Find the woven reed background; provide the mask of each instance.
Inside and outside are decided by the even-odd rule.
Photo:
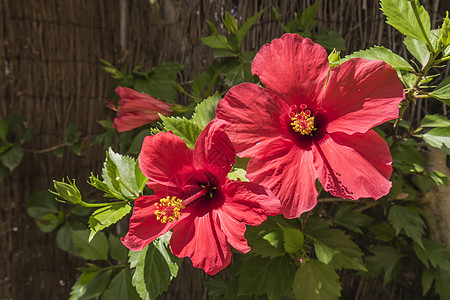
[[[0,0],[0,117],[15,114],[22,116],[27,126],[33,127],[33,139],[24,146],[27,151],[22,165],[0,187],[0,299],[66,299],[78,273],[76,267],[82,266],[82,261],[63,252],[55,245],[55,234],[42,234],[26,213],[25,198],[33,191],[50,188],[52,179],[60,179],[68,175],[77,180],[83,190],[87,190],[85,182],[91,171],[98,174],[104,158],[104,150],[99,147],[89,147],[92,137],[103,131],[96,122],[111,114],[103,106],[110,100],[112,79],[101,70],[100,58],[129,70],[136,65],[143,65],[145,70],[164,61],[177,60],[185,64],[182,80],[189,81],[211,63],[211,50],[201,44],[197,38],[208,35],[205,20],[219,20],[224,11],[230,11],[233,2],[229,0],[172,0],[160,1],[161,10],[147,0],[128,0],[129,18],[125,24],[127,44],[120,43],[120,0]],[[377,44],[386,46],[397,52],[405,53],[401,41],[385,23],[377,0],[323,0],[318,15],[320,26],[339,31],[345,38],[350,52]],[[263,8],[268,8],[244,41],[245,50],[256,50],[266,41],[283,33],[270,12],[270,5],[275,5],[284,21],[291,20],[298,11],[316,2],[311,0],[297,1],[278,0],[240,1],[234,1],[240,22]],[[191,269],[188,262],[164,299],[206,299],[206,292],[202,284],[203,272]],[[84,131],[86,137],[82,155],[78,157],[68,150],[61,159],[48,152],[39,151],[61,143],[65,129],[71,121]],[[379,285],[359,285],[360,299],[379,299],[374,297],[390,295],[396,299],[406,299],[407,291],[394,289],[383,293]],[[443,11],[450,9],[448,0],[422,1],[431,13],[433,25],[442,20]],[[348,285],[358,289],[358,284],[347,281]],[[363,298],[369,294],[373,298]]]

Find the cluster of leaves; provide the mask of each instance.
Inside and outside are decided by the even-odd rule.
[[[426,115],[418,125],[403,120],[403,116],[410,105],[420,98],[434,98],[446,104],[450,102],[450,79],[446,78],[436,86],[431,85],[435,68],[441,66],[450,58],[449,19],[445,19],[441,29],[431,30],[428,13],[416,0],[382,0],[381,5],[388,22],[405,35],[404,43],[414,60],[410,62],[386,48],[377,46],[348,55],[341,59],[338,51],[331,52],[329,59],[333,67],[353,57],[383,60],[396,69],[406,88],[407,96],[400,106],[400,118],[394,122],[392,128],[381,126],[375,130],[389,143],[394,161],[393,185],[390,194],[377,202],[362,200],[350,205],[342,199],[330,198],[323,190],[320,195],[322,204],[298,219],[287,220],[279,216],[270,218],[258,227],[247,227],[246,237],[252,249],[246,256],[234,255],[234,262],[224,276],[210,277],[206,283],[212,299],[277,299],[285,296],[297,299],[338,299],[343,292],[339,277],[346,276],[379,278],[384,286],[402,280],[403,274],[413,266],[420,275],[422,296],[437,294],[443,299],[449,299],[450,269],[446,246],[427,238],[427,214],[414,203],[419,195],[424,195],[438,184],[447,184],[447,178],[440,172],[426,170],[419,146],[424,143],[450,154],[450,121],[442,115]],[[99,296],[103,299],[153,299],[168,289],[171,281],[177,274],[181,260],[171,254],[168,244],[170,232],[154,241],[140,252],[127,251],[118,238],[124,234],[120,220],[129,217],[134,200],[142,194],[152,194],[145,187],[146,178],[141,172],[134,158],[118,154],[109,148],[100,178],[92,174],[88,182],[110,199],[103,203],[83,198],[74,182],[55,182],[55,193],[59,200],[73,205],[58,205],[50,192],[37,192],[28,198],[28,211],[42,231],[57,231],[57,243],[62,249],[89,261],[72,289],[71,299],[91,299]],[[162,131],[171,131],[185,141],[192,149],[201,131],[214,116],[214,110],[224,90],[245,81],[258,82],[249,69],[255,52],[242,52],[242,40],[264,11],[246,20],[240,28],[232,14],[226,12],[222,20],[230,35],[221,35],[214,24],[208,23],[212,35],[200,39],[204,44],[214,49],[213,55],[216,59],[212,65],[194,79],[189,94],[181,84],[176,83],[177,75],[183,68],[179,63],[165,63],[148,72],[141,72],[137,68],[127,75],[105,61],[104,69],[116,78],[116,85],[126,86],[174,104],[179,93],[187,95],[193,101],[174,116],[164,117],[150,130],[143,128],[117,135],[110,120],[100,122],[106,131],[96,142],[108,146],[119,143],[120,152],[138,153],[144,137]],[[299,32],[314,39],[325,46],[341,49],[346,47],[333,31],[316,30],[317,22],[314,18],[319,4],[315,3],[293,20],[282,26],[287,32]],[[245,180],[245,160],[240,160],[228,178],[235,180]]]

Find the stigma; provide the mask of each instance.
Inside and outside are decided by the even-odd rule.
[[[161,199],[160,198],[159,203],[155,203],[156,209],[154,213],[158,221],[162,223],[173,222],[178,219],[182,214],[181,210],[185,208],[182,203],[182,200],[174,196],[172,197],[168,196]]]
[[[315,120],[314,116],[311,116],[311,111],[307,109],[306,110],[307,106],[305,104],[301,104],[300,107],[301,111],[298,110],[296,105],[292,105],[290,110],[289,116],[292,122],[290,124],[295,132],[297,132],[303,135],[307,135],[312,136],[314,131],[318,129],[315,126]]]

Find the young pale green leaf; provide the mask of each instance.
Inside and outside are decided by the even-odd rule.
[[[339,280],[339,276],[335,271],[333,267],[315,260],[311,260],[302,264],[295,275],[292,287],[295,298],[299,300],[336,300],[340,298],[341,285]]]
[[[113,224],[114,224],[128,214],[131,210],[131,206],[127,203],[118,204],[107,206],[100,208],[93,212],[89,219],[89,227],[91,231],[89,238],[90,242],[96,233],[108,227]]]
[[[202,130],[199,125],[198,125],[193,121],[185,118],[173,117],[165,117],[160,115],[163,125],[165,131],[172,131],[176,135],[185,141],[186,145],[190,148],[194,148],[196,141]]]
[[[122,300],[139,300],[141,299],[138,294],[136,290],[132,285],[132,280],[130,271],[128,268],[124,268],[114,277],[106,290],[102,294],[101,300],[119,299]]]
[[[217,105],[217,104],[221,98],[219,94],[216,92],[215,94],[211,96],[204,100],[195,107],[193,116],[192,117],[192,121],[197,124],[201,129],[205,128],[208,123],[215,117],[215,109]]]
[[[435,128],[431,130],[424,134],[423,133],[423,138],[426,143],[431,146],[442,150],[445,154],[450,155],[450,127],[441,127],[439,128]]]
[[[381,0],[381,7],[383,12],[387,18],[387,23],[394,27],[403,34],[424,42],[426,42],[430,35],[430,18],[424,7],[416,0],[415,4],[417,7],[419,18],[425,31],[427,39],[423,34],[418,21],[413,11],[412,4],[409,0]]]
[[[366,264],[370,275],[375,276],[382,274],[384,274],[383,283],[385,285],[393,280],[397,275],[400,270],[402,254],[398,250],[393,247],[389,246],[377,246],[369,250],[375,255],[366,258]]]
[[[136,269],[132,277],[132,283],[135,288],[142,299],[154,299],[169,288],[172,276],[165,258],[155,246],[151,243],[139,252],[130,251],[129,258],[130,266]]]
[[[434,114],[436,115],[427,115],[422,119],[421,124],[422,127],[450,127],[450,121],[447,117],[440,115]]]
[[[410,53],[419,61],[422,66],[426,65],[430,57],[430,52],[424,42],[411,37],[406,36],[404,40],[404,43]]]
[[[207,46],[217,49],[228,49],[229,47],[228,40],[225,36],[216,34],[213,34],[213,35],[205,37],[200,38],[201,41]]]
[[[354,205],[341,205],[336,213],[334,218],[334,222],[339,225],[358,233],[363,234],[361,227],[364,227],[371,223],[373,219],[367,215],[360,212],[353,211]]]
[[[381,60],[391,65],[394,69],[398,69],[410,71],[414,71],[413,67],[402,57],[394,53],[390,50],[381,46],[375,46],[366,50],[358,51],[346,56],[337,63],[340,64],[350,59],[355,58],[362,58],[372,60]]]
[[[251,17],[246,19],[246,20],[242,26],[237,32],[235,36],[239,44],[241,43],[243,39],[246,35],[250,29],[261,15],[264,11],[266,9],[263,9]]]
[[[228,178],[231,180],[238,181],[243,181],[247,182],[249,181],[246,177],[246,170],[241,168],[236,168],[234,167],[231,172],[228,173]]]
[[[234,17],[228,12],[225,12],[225,16],[224,21],[223,19],[226,28],[234,35],[236,34],[238,30],[238,26],[236,21]]]
[[[80,256],[86,259],[91,260],[107,260],[108,256],[109,245],[106,236],[101,232],[95,235],[95,236],[89,243],[90,230],[77,230],[71,229],[72,236],[72,240],[74,245],[79,251]]]
[[[117,177],[113,178],[118,182],[120,190],[119,191],[125,196],[133,198],[137,198],[139,195],[141,187],[140,185],[142,180],[142,174],[136,171],[136,166],[137,162],[134,158],[116,153],[109,147],[107,157],[107,166],[113,164],[116,166],[111,168],[111,173]],[[114,180],[111,177],[110,180]],[[107,174],[110,175],[110,172]]]
[[[390,208],[388,216],[388,219],[392,224],[397,236],[403,229],[406,235],[422,246],[422,238],[426,226],[424,222],[419,213],[415,210],[409,207],[397,205],[395,205]]]
[[[450,250],[440,243],[435,241],[424,238],[421,245],[414,243],[414,250],[416,255],[427,268],[433,267],[434,268],[440,267],[441,268],[450,271],[450,262],[447,256],[447,254]]]
[[[19,166],[22,161],[24,154],[23,150],[20,146],[16,145],[13,146],[6,151],[1,154],[0,155],[0,162],[11,171],[12,171],[18,166]]]
[[[335,254],[339,253],[338,251],[331,248],[317,240],[317,241],[314,242],[314,248],[317,259],[323,263],[328,264],[332,259]]]
[[[302,249],[304,240],[304,237],[300,230],[300,228],[296,228],[285,226],[281,224],[278,224],[282,230],[283,232],[284,246],[284,250],[288,253],[295,253],[301,249]]]
[[[284,255],[271,259],[258,257],[257,255],[244,260],[237,273],[239,277],[239,295],[262,295],[267,294],[270,299],[280,299],[282,295],[286,294],[292,282],[294,275],[294,268],[288,255]]]
[[[252,249],[251,253],[265,257],[274,258],[285,254],[284,247],[283,232],[278,224],[279,218],[274,217],[270,217],[264,222],[258,226],[253,226],[247,227],[245,234],[247,240]]]
[[[112,273],[112,269],[95,269],[97,270],[83,272],[81,276],[77,280],[73,286],[71,291],[69,300],[77,300],[94,299],[100,295],[104,291],[108,285]]]

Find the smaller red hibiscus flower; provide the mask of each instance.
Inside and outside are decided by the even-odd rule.
[[[113,126],[120,132],[128,131],[133,129],[153,122],[159,119],[159,113],[165,116],[171,115],[173,111],[170,104],[156,99],[149,95],[141,93],[129,88],[119,86],[114,90],[120,97],[119,102],[119,106],[115,107],[111,101],[107,106],[107,107],[118,112],[118,116],[114,120]]]
[[[200,135],[193,150],[187,147],[183,140],[176,136],[172,132],[162,133],[145,138],[139,160],[140,169],[150,179],[147,185],[155,191],[154,195],[141,197],[136,200],[127,235],[122,239],[122,243],[131,250],[139,251],[158,237],[173,229],[170,244],[172,252],[179,257],[189,257],[195,267],[203,268],[207,274],[213,275],[227,266],[231,259],[230,245],[240,252],[247,253],[250,249],[244,236],[246,225],[258,225],[266,219],[266,215],[277,215],[280,210],[280,202],[270,191],[255,183],[228,180],[227,176],[235,160],[235,151],[224,130],[225,122],[216,120],[208,125]]]

